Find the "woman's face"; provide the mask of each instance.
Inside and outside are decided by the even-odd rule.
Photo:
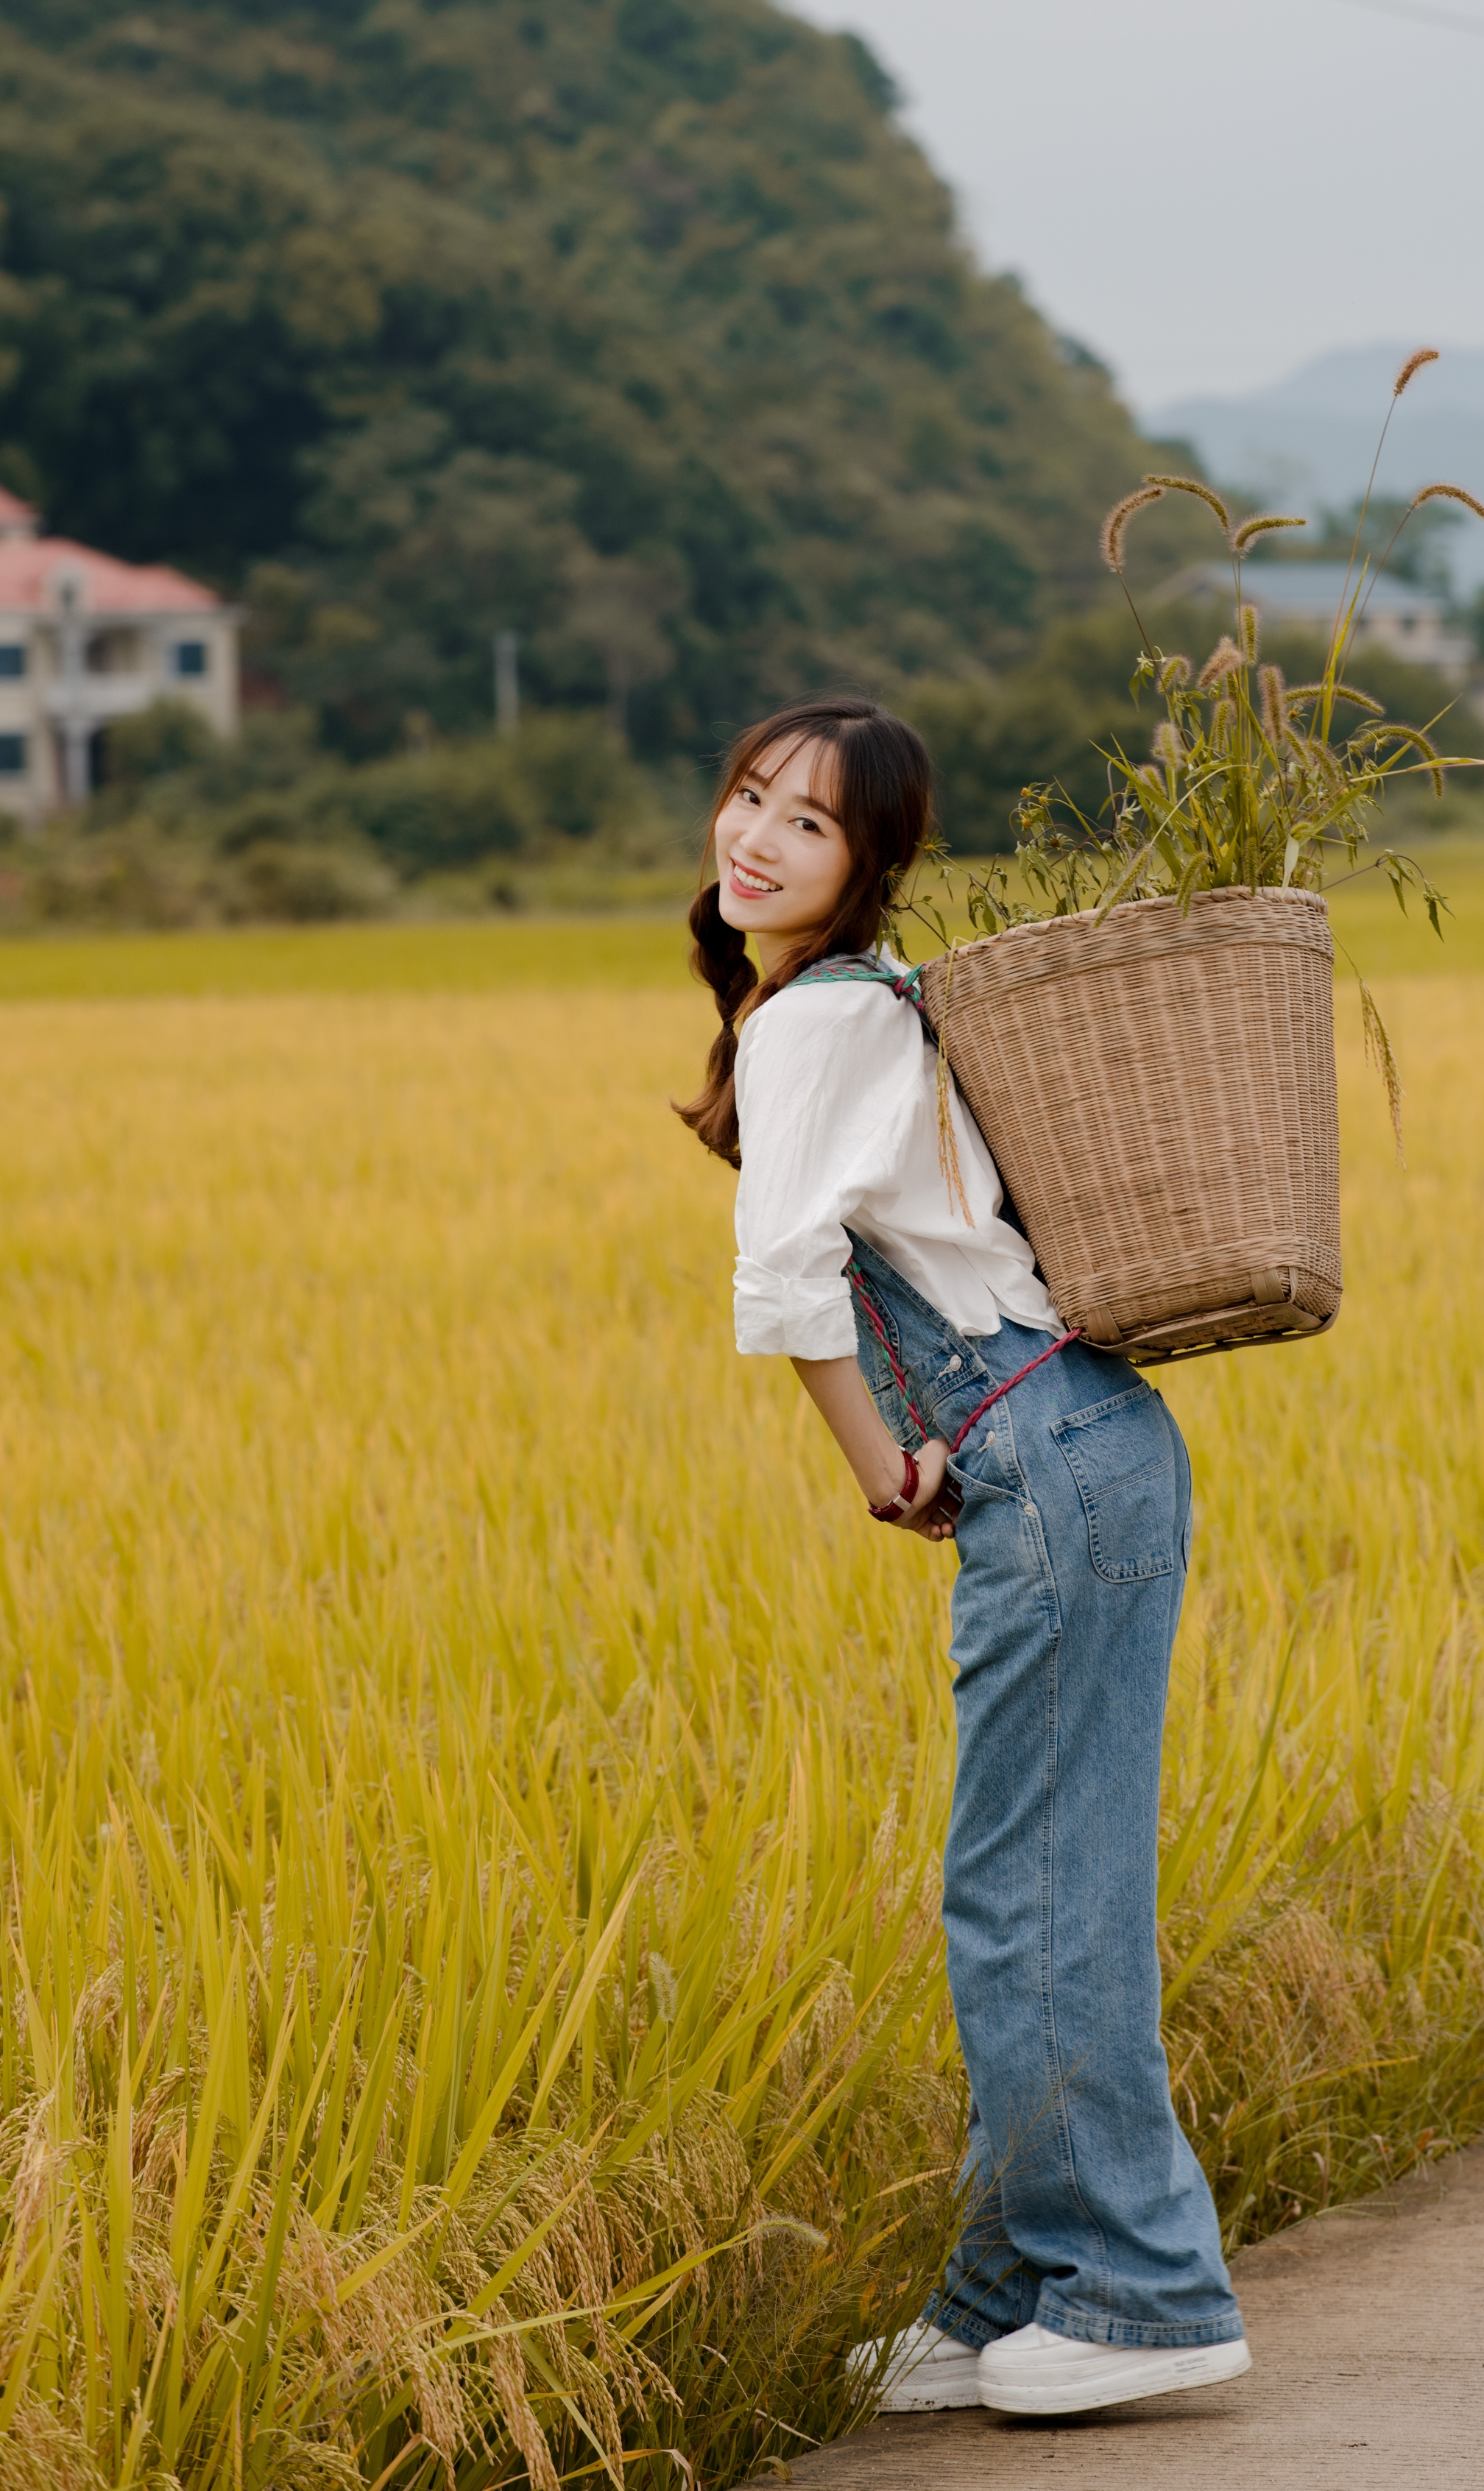
[[[718,866],[720,914],[728,924],[752,936],[766,977],[801,938],[832,921],[845,891],[852,862],[844,832],[831,807],[837,777],[832,747],[813,741],[771,747],[761,756],[755,775],[745,777],[718,815],[714,834]]]

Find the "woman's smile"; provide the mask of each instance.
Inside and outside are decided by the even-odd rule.
[[[751,938],[766,978],[801,943],[821,936],[837,915],[851,870],[851,847],[836,810],[838,760],[831,747],[815,738],[779,739],[740,777],[713,823],[719,876],[717,903],[722,921]],[[753,849],[770,862],[753,864]]]

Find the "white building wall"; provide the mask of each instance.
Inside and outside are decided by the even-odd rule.
[[[148,614],[76,612],[71,632],[61,617],[0,607],[0,810],[35,820],[80,793],[68,783],[68,746],[73,745],[74,781],[80,754],[113,719],[136,714],[162,697],[181,699],[195,707],[218,735],[230,739],[239,729],[239,615],[227,608]],[[68,671],[66,641],[73,635],[81,666]],[[19,650],[22,672],[6,672],[7,653]],[[24,754],[24,767],[15,767],[17,737]]]

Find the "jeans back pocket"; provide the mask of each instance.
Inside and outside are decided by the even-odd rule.
[[[1178,1478],[1170,1427],[1159,1397],[1143,1382],[1122,1392],[1054,1422],[1051,1429],[1075,1479],[1087,1518],[1091,1562],[1099,1576],[1110,1582],[1133,1582],[1174,1573],[1178,1555]]]

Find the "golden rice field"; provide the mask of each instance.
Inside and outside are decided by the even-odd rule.
[[[873,1528],[783,1363],[738,1362],[729,1343],[730,1182],[666,1112],[693,1083],[707,1011],[680,975],[677,927],[609,923],[37,943],[0,959],[0,1601],[7,1927],[0,1956],[0,2482],[6,2489],[610,2483],[719,2491],[848,2421],[842,2348],[908,2317],[946,2242],[962,2112],[937,1928],[937,1856],[953,1764],[945,1632],[951,1557]],[[1484,1611],[1484,873],[1451,872],[1461,922],[1441,953],[1364,886],[1336,910],[1378,981],[1409,1088],[1406,1174],[1340,987],[1349,1297],[1324,1342],[1195,1364],[1165,1383],[1196,1458],[1200,1527],[1170,1721],[1165,1887],[1171,2070],[1235,2242],[1367,2185],[1484,2125],[1480,1647]]]

